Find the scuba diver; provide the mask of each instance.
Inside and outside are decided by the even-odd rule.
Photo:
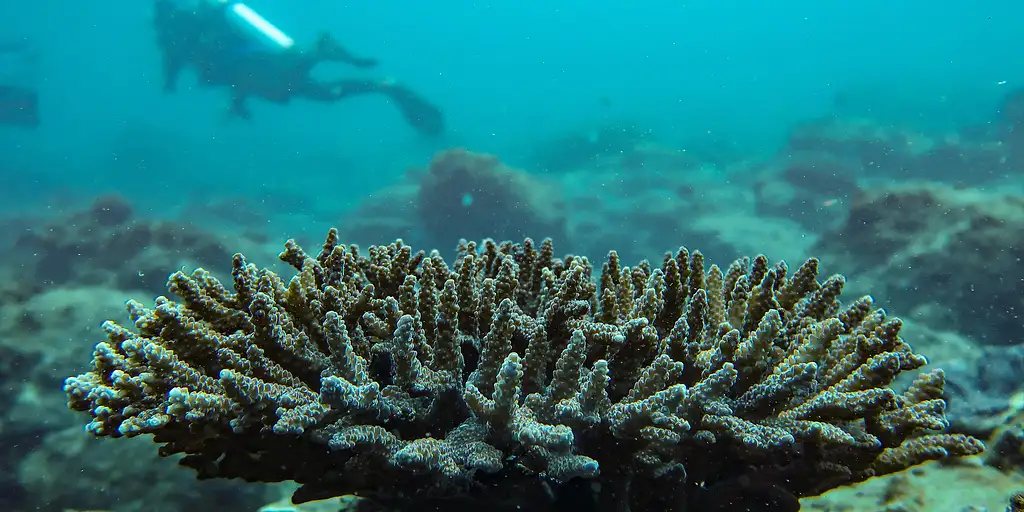
[[[294,98],[330,103],[365,94],[382,94],[394,103],[410,126],[421,134],[437,135],[444,131],[443,115],[438,108],[408,88],[389,81],[356,80],[348,79],[320,81],[311,77],[312,69],[321,62],[340,62],[362,69],[375,68],[377,61],[352,55],[327,33],[320,37],[311,49],[299,49],[290,38],[244,4],[225,0],[205,0],[186,6],[179,0],[156,0],[154,22],[163,63],[164,92],[174,92],[180,72],[188,68],[195,70],[200,84],[231,88],[231,113],[245,119],[252,118],[246,102],[252,96],[279,104],[287,104]]]
[[[25,40],[0,42],[0,125],[7,125],[34,128],[39,125],[38,93],[34,86],[36,55]]]

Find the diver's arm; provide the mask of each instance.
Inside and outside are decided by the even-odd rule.
[[[154,4],[153,21],[157,45],[160,53],[163,79],[163,90],[166,94],[176,91],[176,84],[182,71],[189,63],[190,52],[194,49],[195,37],[198,32],[190,13],[179,10],[178,5],[171,0],[156,0]]]
[[[338,101],[352,96],[356,96],[371,93],[387,93],[389,86],[386,82],[367,80],[356,80],[344,79],[342,80],[336,80],[320,83],[314,83],[309,90],[317,92],[313,95],[318,95],[329,101]],[[313,99],[310,94],[303,94],[303,96]],[[303,88],[302,93],[310,92]]]
[[[346,52],[346,57],[337,61],[348,64],[360,69],[368,69],[378,66],[378,60],[371,58],[365,58],[357,57]]]
[[[176,85],[181,72],[184,68],[186,64],[184,60],[176,55],[170,55],[165,52],[162,56],[162,72],[164,81],[163,86],[163,92],[168,93],[172,93],[176,91]]]
[[[344,97],[335,94],[330,86],[326,84],[317,82],[309,81],[301,86],[293,89],[293,94],[297,97],[313,101],[328,103],[341,100]]]
[[[367,93],[376,92],[375,83],[368,81],[341,80],[326,82],[321,82],[312,79],[308,79],[292,89],[292,94],[296,97],[308,100],[325,103],[333,103],[347,98],[351,96]]]
[[[230,114],[233,116],[238,117],[247,121],[252,119],[252,115],[246,103],[246,100],[248,96],[233,89],[231,99]]]

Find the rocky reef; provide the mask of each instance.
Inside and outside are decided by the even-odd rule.
[[[968,130],[945,134],[926,134],[864,119],[846,119],[828,116],[801,124],[792,130],[783,152],[823,152],[861,168],[866,173],[891,180],[930,179],[956,183],[972,183],[992,180],[1009,173],[1017,172],[1009,144],[1004,144],[1005,136],[1001,133],[972,133]]]
[[[145,439],[113,443],[84,436],[76,414],[65,409],[66,398],[60,386],[68,374],[81,371],[93,350],[89,338],[95,336],[102,321],[123,307],[125,293],[156,294],[166,290],[167,275],[185,264],[189,269],[201,261],[213,263],[207,269],[230,273],[230,253],[224,252],[220,239],[238,243],[237,237],[213,235],[207,226],[200,228],[178,219],[154,218],[119,195],[104,195],[83,203],[62,197],[50,207],[21,212],[4,219],[0,247],[0,324],[0,383],[5,391],[0,401],[0,509],[57,512],[71,509],[164,512],[210,507],[231,512],[250,512],[267,501],[268,488],[227,481],[195,482],[190,474],[160,460]],[[248,253],[259,253],[258,246],[242,239]]]
[[[199,261],[220,261],[230,256],[216,236],[190,224],[140,218],[131,203],[121,196],[112,194],[98,197],[87,207],[57,218],[44,221],[23,220],[30,226],[21,231],[14,243],[12,259],[26,266],[23,280],[34,285],[103,285],[121,289],[142,289],[156,293],[163,288],[167,269],[194,264]]]
[[[354,493],[395,510],[461,510],[485,506],[495,510],[737,510],[745,503],[775,503],[778,510],[795,510],[797,499],[936,459],[977,454],[984,446],[969,436],[945,432],[942,370],[922,372],[903,393],[889,387],[898,375],[927,364],[900,336],[902,322],[873,307],[870,296],[840,304],[845,279],[838,275],[819,281],[818,261],[812,258],[794,270],[761,256],[738,260],[723,270],[682,247],[657,265],[623,266],[613,251],[599,270],[579,256],[555,257],[552,243],[463,243],[451,267],[438,253],[415,252],[400,241],[363,250],[342,244],[332,229],[318,255],[310,255],[291,240],[280,257],[298,271],[290,280],[255,266],[238,253],[233,260],[233,282],[225,286],[204,269],[171,275],[168,285],[176,300],[160,296],[153,307],[129,300],[130,324],[104,323],[107,340],[96,345],[91,370],[65,381],[70,408],[90,414],[89,432],[102,438],[152,435],[162,455],[185,454],[180,462],[204,478],[239,478],[255,482],[297,481],[296,502]]]
[[[478,239],[486,236],[514,239],[524,238],[528,232],[559,239],[567,239],[567,213],[558,184],[504,164],[495,156],[457,148],[438,152],[426,167],[410,169],[402,181],[368,196],[357,208],[342,219],[339,230],[346,239],[356,241],[377,241],[384,235],[432,247],[452,247],[462,238]]]
[[[422,173],[417,195],[417,212],[428,235],[448,248],[462,238],[478,239],[490,236],[502,239],[522,239],[528,232],[558,239],[566,238],[565,210],[561,197],[553,184],[546,184],[524,172],[504,165],[496,156],[471,152],[463,149],[453,149],[438,153]]]
[[[930,326],[954,330],[970,335],[981,344],[1000,345],[1018,344],[1024,329],[1024,281],[1020,277],[1019,249],[1024,246],[1024,199],[1018,195],[959,188],[935,183],[910,182],[865,190],[854,197],[846,220],[820,238],[815,250],[874,283],[872,293],[892,307],[926,321]]]

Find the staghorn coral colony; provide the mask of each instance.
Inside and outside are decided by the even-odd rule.
[[[107,341],[97,344],[91,371],[65,381],[70,408],[91,414],[90,433],[110,437],[153,435],[163,455],[176,454],[202,478],[238,478],[262,482],[293,480],[302,485],[292,498],[299,502],[352,493],[394,510],[455,510],[456,503],[538,510],[576,509],[621,511],[732,510],[740,495],[781,503],[937,459],[980,453],[984,447],[974,438],[945,432],[942,370],[923,372],[903,394],[889,388],[897,374],[926,364],[900,337],[901,322],[872,307],[870,296],[841,306],[842,275],[818,281],[818,261],[811,259],[793,271],[762,256],[708,269],[700,252],[667,254],[659,269],[646,262],[625,268],[613,251],[595,279],[592,263],[582,257],[555,258],[552,243],[463,243],[451,268],[438,253],[414,252],[400,241],[367,249],[342,245],[333,229],[315,258],[290,240],[280,257],[299,271],[288,281],[235,255],[232,286],[225,286],[205,270],[171,275],[168,286],[178,301],[160,297],[152,309],[132,300],[127,305],[135,329],[106,322]]]

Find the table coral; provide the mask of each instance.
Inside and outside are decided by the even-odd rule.
[[[401,241],[367,249],[342,245],[333,229],[318,255],[309,255],[291,240],[280,257],[299,271],[288,281],[235,255],[232,285],[224,285],[202,269],[170,276],[169,288],[179,301],[160,296],[153,307],[128,301],[133,328],[105,322],[108,339],[96,346],[91,371],[65,381],[70,408],[90,414],[89,433],[112,437],[152,434],[162,454],[185,454],[180,462],[203,477],[299,482],[296,503],[354,492],[400,510],[445,509],[466,503],[500,509],[674,510],[736,502],[731,493],[782,503],[935,459],[979,453],[984,447],[972,437],[945,433],[942,371],[923,372],[903,394],[888,387],[897,375],[927,363],[900,338],[901,322],[872,307],[869,296],[841,306],[842,275],[818,281],[818,261],[811,259],[793,271],[762,256],[708,269],[701,254],[681,248],[656,267],[646,262],[627,268],[612,251],[596,280],[594,266],[584,257],[555,258],[552,243],[462,243],[452,267],[437,253],[415,252]]]

